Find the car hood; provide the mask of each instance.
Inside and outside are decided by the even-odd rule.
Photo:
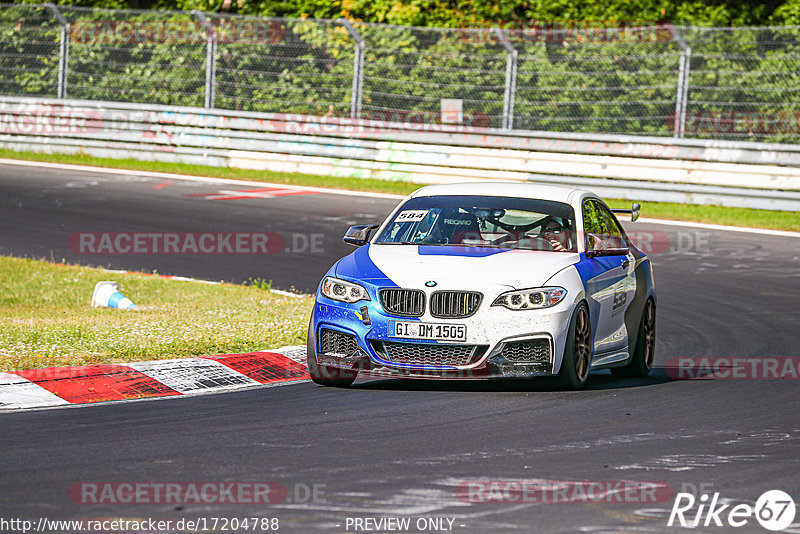
[[[340,261],[334,270],[337,276],[361,280],[377,285],[386,285],[410,288],[423,288],[427,282],[436,282],[435,289],[474,289],[479,290],[488,286],[503,286],[516,289],[541,286],[556,273],[579,261],[579,254],[541,251],[527,251],[493,248],[417,245],[365,245]]]

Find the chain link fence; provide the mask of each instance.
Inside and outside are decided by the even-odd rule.
[[[637,28],[567,29],[533,26],[522,29],[446,29],[405,27],[336,20],[306,20],[173,11],[106,10],[65,6],[0,4],[0,94],[161,104],[435,124],[450,123],[481,127],[569,132],[606,133],[800,143],[800,27],[719,28],[659,26]]]
[[[436,122],[442,119],[442,99],[456,100],[456,107],[450,120],[480,127],[501,127],[504,101],[506,53],[497,39],[472,41],[457,31],[434,28],[419,28],[357,23],[353,27],[364,38],[364,59],[362,101],[362,112],[364,117],[411,122]]]
[[[7,95],[58,96],[58,91],[61,26],[51,10],[44,6],[0,4],[0,93]]]

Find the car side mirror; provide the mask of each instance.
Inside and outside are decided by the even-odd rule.
[[[358,226],[353,226],[348,229],[343,238],[344,242],[356,246],[361,246],[366,244],[369,239],[371,231],[379,227],[379,225],[356,225]]]
[[[587,233],[587,249],[586,253],[589,258],[600,256],[627,255],[629,251],[627,244],[623,238],[618,236]]]
[[[639,219],[641,209],[641,205],[637,203],[632,203],[631,216],[631,221],[634,222]]]
[[[637,203],[632,203],[631,209],[610,209],[614,213],[618,213],[622,214],[622,213],[631,215],[631,222],[637,221],[640,215],[641,209],[641,205]]]

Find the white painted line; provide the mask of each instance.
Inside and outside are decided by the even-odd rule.
[[[132,169],[124,169],[97,167],[81,165],[53,163],[0,158],[0,164],[16,165],[37,167],[109,174],[130,175],[208,183],[240,185],[259,187],[273,187],[347,196],[355,196],[391,199],[402,199],[406,196],[390,194],[317,187],[265,182],[206,177],[147,171],[143,171]]]
[[[151,277],[161,279],[201,283],[215,285],[221,285],[223,282],[205,280],[187,277],[172,275],[163,275],[140,272],[136,271],[120,270],[109,269],[103,268],[99,268],[100,271],[119,274],[130,274]]]
[[[759,228],[742,227],[722,225],[685,221],[680,221],[663,219],[640,218],[639,221],[646,223],[687,227],[692,227],[715,230],[741,232],[766,235],[799,238],[800,232],[784,231]]]
[[[180,276],[169,276],[164,276],[166,277],[156,276],[159,278],[178,281],[194,282],[206,284],[219,285],[223,282],[212,281]]]
[[[159,178],[220,184],[231,184],[251,186],[256,187],[260,186],[289,187],[297,189],[329,194],[401,200],[406,197],[402,195],[314,187],[250,181],[203,177],[127,169],[119,169],[67,164],[60,164],[52,163],[0,158],[0,164],[6,164],[103,173],[110,174],[145,176]],[[693,227],[709,229],[791,237],[800,237],[800,232],[785,231],[711,224],[663,219],[640,218],[639,221],[656,224]]]
[[[51,407],[69,404],[68,402],[55,395],[49,391],[26,379],[16,375],[4,373],[0,373],[0,410],[23,409],[37,407]]]
[[[302,298],[309,295],[297,293],[294,293],[282,290],[274,289],[270,289],[269,291],[274,294],[276,294],[282,296],[290,297],[295,298]]]
[[[261,385],[257,381],[214,360],[195,358],[184,358],[186,359],[164,360],[131,363],[126,365],[179,392],[185,394],[203,391],[233,389]]]
[[[212,281],[173,275],[158,275],[133,271],[108,269],[101,268],[99,270],[106,272],[120,274],[129,274],[146,276],[150,277],[151,276],[160,279],[172,280],[190,282],[194,282],[215,285],[220,285],[224,282]],[[275,289],[269,289],[271,293],[283,296],[295,298],[303,298],[310,295],[302,293],[295,293],[287,291]]]

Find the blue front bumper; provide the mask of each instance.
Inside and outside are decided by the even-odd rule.
[[[544,333],[536,337],[548,339],[550,350],[550,360],[546,362],[524,364],[508,362],[500,352],[502,342],[495,345],[443,342],[393,337],[392,321],[416,321],[420,319],[388,316],[375,300],[348,304],[330,300],[318,294],[311,325],[315,352],[317,363],[327,366],[358,370],[366,374],[377,376],[458,379],[521,378],[552,375],[553,371],[553,339]],[[436,353],[459,352],[466,355],[459,363],[438,361],[430,364],[423,358],[416,358],[413,362],[399,361],[388,356],[387,344]],[[355,339],[355,344],[349,343],[347,353],[323,351],[322,337],[332,335],[324,331],[342,333]],[[366,316],[362,311],[366,307]]]

